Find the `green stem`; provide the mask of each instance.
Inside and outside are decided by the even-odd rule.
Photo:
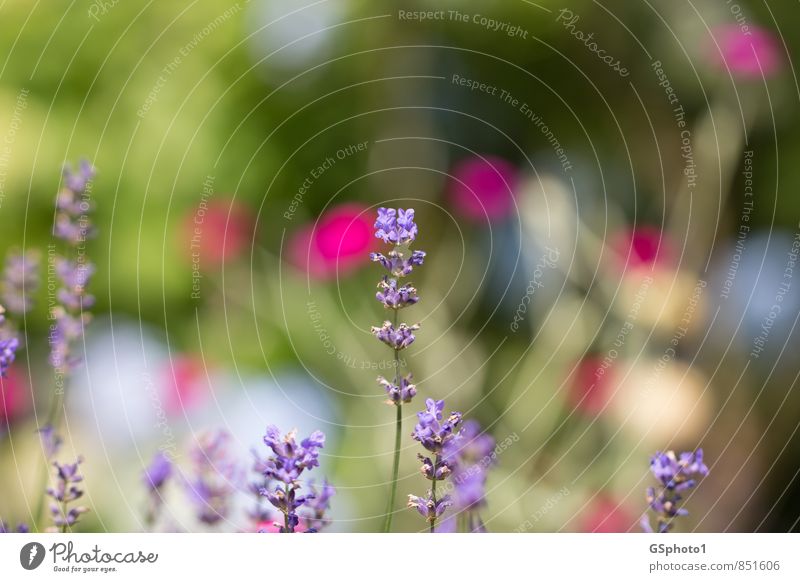
[[[436,485],[437,481],[435,477],[436,477],[437,468],[440,463],[440,457],[437,453],[434,460],[433,471],[433,478],[431,488],[431,499],[433,503],[434,509],[434,513],[430,520],[430,533],[435,533],[436,514],[435,514],[437,501],[436,496]]]
[[[37,503],[34,515],[35,516],[34,523],[36,528],[41,531],[40,525],[44,515],[44,511],[46,494],[46,489],[50,472],[50,459],[46,458],[45,469],[40,480],[40,485],[38,489],[41,493]],[[44,427],[51,425],[55,431],[59,417],[58,412],[63,406],[63,392],[66,387],[62,387],[62,392],[54,392]]]
[[[402,430],[402,400],[398,400],[396,404],[396,421],[393,465],[391,485],[389,499],[383,527],[383,533],[389,533],[391,529],[397,489],[397,484],[399,476],[400,453]],[[400,366],[399,351],[395,348],[394,355],[395,378],[394,382],[396,386],[400,386]],[[398,309],[394,311],[393,325],[396,330],[398,323]]]

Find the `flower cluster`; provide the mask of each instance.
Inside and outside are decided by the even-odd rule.
[[[418,413],[418,422],[412,434],[412,438],[417,441],[429,452],[433,458],[423,455],[418,456],[422,463],[421,472],[431,483],[431,487],[426,497],[408,495],[408,507],[415,508],[430,523],[430,532],[434,531],[436,521],[452,503],[450,496],[445,495],[437,500],[436,485],[438,481],[442,481],[452,474],[454,466],[452,456],[446,454],[457,442],[461,437],[462,414],[453,411],[445,420],[443,416],[444,400],[426,399],[426,410]]]
[[[273,453],[264,463],[263,474],[267,479],[277,482],[273,489],[267,485],[259,491],[269,502],[283,514],[284,519],[283,524],[277,524],[281,533],[294,533],[300,521],[299,509],[303,507],[313,507],[317,522],[321,521],[329,499],[333,493],[332,489],[322,492],[328,497],[315,507],[311,504],[315,497],[313,491],[307,494],[297,494],[301,486],[299,479],[305,470],[319,466],[319,450],[324,447],[325,437],[322,432],[316,431],[307,438],[298,443],[296,439],[296,431],[292,431],[282,436],[278,428],[274,426],[269,426],[263,440]]]
[[[51,318],[54,322],[50,332],[50,363],[60,375],[68,375],[80,364],[80,358],[73,354],[73,348],[83,336],[84,329],[90,320],[90,314],[85,311],[94,305],[94,298],[85,291],[94,272],[94,266],[86,260],[83,245],[96,233],[89,218],[93,207],[90,196],[90,185],[95,173],[91,164],[83,160],[76,172],[67,167],[64,171],[64,186],[57,196],[54,235],[72,248],[74,258],[56,256],[55,271],[62,285],[57,292],[58,304],[51,307]]]
[[[8,253],[2,279],[2,300],[8,311],[16,315],[21,315],[28,312],[33,304],[32,298],[39,286],[39,266],[40,262],[39,255],[36,251],[29,251],[25,253],[18,252]]]
[[[77,523],[81,514],[88,512],[88,508],[81,506],[69,508],[69,504],[83,497],[83,492],[79,485],[84,479],[79,473],[79,465],[84,461],[80,456],[74,463],[64,463],[54,462],[56,477],[55,486],[47,489],[47,493],[54,501],[50,507],[54,525],[64,533]]]
[[[330,524],[331,520],[326,514],[330,507],[330,501],[336,491],[334,487],[325,479],[318,488],[313,481],[309,481],[308,485],[311,495],[307,503],[307,507],[309,515],[306,520],[309,526],[308,531],[318,531]]]
[[[232,458],[230,447],[231,435],[224,430],[203,432],[189,453],[192,464],[192,475],[185,483],[191,500],[194,504],[198,520],[207,525],[213,525],[228,517],[231,505],[231,497],[235,493],[241,474],[238,464]],[[160,470],[163,476],[163,465]]]
[[[404,323],[402,323],[396,326],[389,321],[385,321],[381,327],[372,327],[371,331],[376,338],[396,351],[404,349],[413,343],[416,338],[413,332],[418,330],[420,326],[416,324],[410,326]]]
[[[415,240],[418,232],[418,228],[414,221],[415,212],[412,208],[407,210],[388,208],[378,208],[378,216],[374,226],[376,230],[375,236],[388,244],[399,246],[407,245]]]
[[[93,210],[90,195],[90,184],[95,175],[95,170],[87,160],[81,160],[78,168],[75,172],[68,166],[64,167],[63,178],[63,187],[56,198],[56,208],[57,212],[55,221],[54,236],[76,247],[95,233],[87,215]]]
[[[16,356],[16,352],[19,347],[19,341],[15,336],[0,338],[0,377],[5,377],[6,373],[8,369],[14,361]],[[4,320],[3,315],[3,309],[0,305],[0,326],[3,325]]]
[[[409,373],[399,379],[399,384],[394,384],[382,376],[378,376],[378,382],[386,391],[389,398],[387,403],[397,405],[401,403],[410,403],[417,392],[415,385],[411,383],[413,376]]]
[[[661,484],[657,487],[648,487],[646,496],[650,509],[655,512],[657,521],[656,532],[661,533],[668,533],[673,526],[674,519],[679,516],[687,515],[688,511],[680,506],[682,499],[682,493],[695,487],[698,477],[708,475],[708,469],[703,460],[703,449],[698,449],[696,453],[684,452],[677,456],[674,451],[658,452],[651,458],[650,467],[652,473]],[[641,519],[642,528],[651,534],[654,530],[647,515]]]
[[[464,516],[466,531],[473,532],[485,532],[486,530],[478,512],[486,505],[485,492],[488,470],[494,463],[495,440],[491,435],[483,432],[478,421],[470,420],[465,422],[461,432],[461,438],[451,441],[445,452],[445,461],[452,469],[452,482],[454,486],[454,508],[459,514]]]

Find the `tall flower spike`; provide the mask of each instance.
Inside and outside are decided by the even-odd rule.
[[[231,507],[232,497],[235,493],[242,475],[237,462],[233,459],[230,447],[231,435],[222,430],[202,433],[190,452],[193,468],[192,475],[185,483],[190,499],[194,504],[198,520],[207,525],[213,525],[228,517]]]
[[[172,463],[168,457],[161,451],[154,455],[150,463],[145,469],[142,476],[144,484],[148,493],[148,507],[146,517],[147,524],[151,526],[155,523],[163,502],[163,498],[162,489],[171,476],[173,469]]]
[[[324,447],[325,437],[322,432],[316,431],[307,438],[298,443],[296,439],[296,431],[294,430],[282,436],[277,426],[268,426],[263,441],[272,450],[272,455],[264,464],[264,476],[277,482],[274,488],[266,486],[259,491],[272,505],[280,511],[284,518],[283,524],[277,524],[281,533],[294,533],[300,522],[299,509],[308,505],[314,497],[313,492],[306,495],[297,494],[301,487],[299,479],[305,470],[319,466],[319,450]]]
[[[415,241],[418,233],[414,209],[397,209],[380,207],[374,224],[375,236],[393,247],[385,254],[372,252],[369,259],[382,265],[389,273],[378,283],[377,300],[394,312],[393,321],[385,321],[382,326],[373,326],[370,331],[377,339],[393,350],[395,373],[394,382],[378,376],[378,382],[386,391],[389,396],[388,403],[396,406],[395,441],[391,486],[384,526],[384,532],[390,531],[398,481],[400,446],[402,431],[402,405],[410,402],[416,394],[416,388],[411,382],[411,373],[401,378],[399,352],[412,344],[416,338],[414,332],[421,327],[417,324],[398,323],[398,311],[415,304],[419,301],[416,288],[409,284],[401,284],[400,280],[410,274],[416,266],[422,265],[426,255],[423,251],[409,249],[411,243]]]
[[[82,482],[83,478],[79,473],[79,465],[84,461],[80,457],[73,463],[54,463],[56,478],[54,487],[48,488],[47,493],[53,500],[50,509],[54,526],[63,532],[67,531],[77,523],[81,514],[88,512],[88,508],[82,506],[70,507],[68,506],[82,497],[84,493],[78,484]]]
[[[696,453],[686,452],[676,455],[674,451],[658,452],[651,458],[650,467],[652,473],[659,482],[659,486],[647,488],[646,497],[649,507],[656,515],[656,529],[652,527],[649,516],[645,515],[641,521],[641,526],[645,532],[667,533],[673,528],[675,517],[688,515],[688,511],[681,506],[682,493],[695,487],[697,483],[697,479],[708,474],[708,469],[703,460],[703,449],[698,449]]]
[[[331,519],[327,516],[327,512],[330,506],[330,500],[336,492],[334,487],[325,478],[318,489],[313,481],[309,481],[308,486],[311,493],[311,497],[307,503],[308,516],[307,521],[309,525],[308,531],[318,532],[331,523]]]
[[[418,413],[418,422],[412,434],[412,438],[420,443],[433,456],[418,455],[422,463],[421,472],[431,483],[431,487],[426,497],[408,496],[408,507],[416,509],[428,521],[431,534],[435,531],[436,522],[452,503],[449,494],[437,499],[436,490],[437,482],[446,480],[453,472],[454,466],[453,454],[449,454],[460,440],[463,429],[461,427],[462,415],[454,411],[444,420],[444,400],[426,399],[426,410]]]
[[[96,172],[88,161],[82,160],[75,172],[68,165],[64,171],[63,187],[57,197],[54,236],[64,241],[71,247],[72,257],[56,256],[55,261],[55,271],[61,283],[56,295],[59,303],[51,307],[50,318],[52,322],[49,335],[51,366],[61,375],[68,376],[77,368],[81,361],[74,348],[83,336],[84,329],[91,319],[87,310],[94,304],[94,297],[87,293],[87,287],[94,272],[94,267],[87,259],[83,244],[95,234],[90,218],[94,206],[91,197],[91,182]]]

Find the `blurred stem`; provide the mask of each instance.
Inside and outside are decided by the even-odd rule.
[[[436,478],[438,467],[441,461],[441,458],[439,454],[436,454],[434,459],[433,472],[433,477],[431,488],[431,499],[433,503],[433,516],[430,520],[430,533],[435,533],[436,515],[436,507],[437,503],[436,494],[436,484],[437,480]]]
[[[399,476],[399,468],[402,427],[402,399],[398,399],[396,406],[396,425],[392,476],[389,500],[384,523],[384,533],[389,533],[391,529],[394,508],[396,496],[397,484]],[[400,364],[399,351],[395,348],[394,353],[395,379],[395,385],[399,386],[400,373],[399,368]],[[393,323],[395,330],[398,324],[398,310],[395,308]]]
[[[37,489],[40,493],[35,510],[33,522],[37,531],[42,531],[41,524],[43,518],[45,503],[45,499],[47,495],[46,490],[50,468],[49,462],[50,460],[45,454],[45,467]],[[52,426],[55,432],[59,418],[58,411],[63,407],[63,400],[64,388],[59,392],[58,390],[54,391],[45,424],[41,428]]]

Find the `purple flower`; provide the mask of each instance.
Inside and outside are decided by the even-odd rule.
[[[400,350],[404,349],[413,343],[416,339],[413,332],[420,328],[419,324],[415,324],[410,326],[405,323],[401,323],[396,329],[390,321],[385,321],[381,327],[372,326],[371,330],[372,334],[379,340],[395,350]]]
[[[63,173],[64,177],[64,183],[65,187],[74,192],[79,194],[85,192],[89,183],[94,177],[96,173],[95,170],[89,162],[85,159],[80,161],[77,171],[73,171],[69,165],[65,166]]]
[[[268,478],[279,482],[274,488],[264,487],[258,492],[284,515],[284,523],[279,525],[281,533],[293,533],[299,522],[298,509],[306,505],[314,498],[314,494],[299,495],[298,491],[301,487],[298,479],[305,470],[319,466],[319,450],[324,447],[325,437],[322,432],[316,431],[298,444],[296,440],[296,429],[282,436],[277,426],[268,426],[264,438],[265,444],[271,449],[273,454],[264,464],[264,475]]]
[[[478,421],[470,420],[465,422],[459,439],[453,440],[446,446],[445,459],[453,468],[453,477],[455,505],[458,510],[468,512],[469,522],[483,525],[477,514],[478,510],[485,505],[485,489],[488,469],[495,463],[494,451],[495,447],[495,439],[487,433],[483,433]]]
[[[64,170],[64,186],[57,196],[54,235],[58,238],[67,242],[73,246],[77,246],[93,236],[95,232],[88,217],[93,209],[90,197],[89,184],[95,174],[94,170],[88,162],[84,160],[80,162],[79,171],[73,172],[68,165]]]
[[[56,477],[54,486],[47,489],[47,494],[55,501],[49,506],[54,525],[64,531],[76,524],[81,514],[89,511],[87,507],[80,506],[69,508],[69,504],[83,497],[83,492],[79,485],[84,479],[79,473],[79,465],[84,461],[80,457],[73,463],[62,463],[54,462]]]
[[[452,503],[449,495],[437,500],[436,493],[436,482],[447,479],[453,472],[454,466],[452,454],[449,458],[443,458],[443,454],[452,448],[460,437],[461,430],[460,426],[462,418],[460,413],[454,411],[445,421],[443,416],[444,400],[426,399],[426,410],[418,413],[418,422],[411,437],[420,442],[425,449],[432,453],[433,458],[423,455],[417,455],[421,462],[421,472],[431,483],[431,487],[426,498],[409,495],[408,506],[417,509],[420,514],[429,521],[431,534],[435,531],[435,522]]]
[[[426,410],[418,413],[418,422],[412,434],[412,438],[420,442],[425,449],[438,455],[442,454],[446,447],[452,446],[453,442],[460,438],[460,431],[457,430],[462,420],[462,415],[458,412],[452,412],[447,419],[443,421],[443,414],[444,400],[426,399]]]
[[[266,463],[265,475],[288,485],[294,484],[305,469],[318,466],[319,449],[323,448],[325,437],[322,432],[316,431],[309,437],[303,440],[299,445],[296,441],[296,430],[291,431],[282,437],[278,428],[273,425],[268,427],[263,440],[272,451],[273,455]]]
[[[408,495],[408,501],[407,506],[410,508],[416,508],[420,515],[426,519],[429,523],[434,524],[437,519],[443,514],[446,508],[452,505],[450,498],[447,494],[440,499],[436,499],[430,494],[425,497],[420,497],[413,495]]]
[[[371,253],[370,256],[371,261],[380,263],[393,277],[402,277],[406,276],[412,272],[414,267],[422,265],[426,256],[425,251],[413,250],[409,256],[408,253],[401,250],[394,249],[385,255],[381,253]]]
[[[330,500],[336,492],[334,487],[325,478],[319,488],[316,487],[313,481],[309,481],[308,485],[311,495],[306,504],[306,508],[310,514],[307,520],[310,531],[319,531],[331,523],[331,520],[325,515],[330,506]]]
[[[14,361],[16,356],[16,352],[19,347],[19,342],[16,336],[4,339],[0,339],[0,377],[5,377],[6,373],[8,369]]]
[[[192,464],[192,476],[185,482],[190,499],[194,503],[198,519],[205,524],[213,525],[226,518],[230,510],[231,500],[241,477],[240,467],[232,457],[230,447],[231,435],[223,430],[203,432],[189,453]]]
[[[416,289],[410,285],[405,285],[398,287],[398,283],[396,279],[384,278],[378,285],[379,290],[376,295],[376,299],[384,304],[387,309],[400,309],[419,302]]]
[[[698,477],[708,475],[708,469],[703,460],[703,449],[698,449],[696,453],[686,452],[676,455],[673,450],[665,453],[658,452],[651,458],[650,467],[652,473],[660,483],[659,487],[648,487],[646,497],[649,507],[657,515],[657,532],[666,534],[673,526],[674,518],[688,514],[688,511],[680,506],[682,499],[681,493],[695,487]],[[645,514],[641,521],[641,526],[645,532],[654,532],[649,519]]]
[[[377,379],[378,383],[385,389],[389,397],[388,404],[410,403],[417,392],[415,385],[411,383],[413,374],[409,374],[400,378],[400,384],[398,385],[388,381],[388,380],[380,375]]]
[[[417,226],[414,222],[414,216],[415,212],[412,208],[407,210],[388,208],[378,208],[378,216],[374,226],[376,230],[375,236],[387,243],[399,246],[406,245],[415,240],[418,232]]]
[[[33,304],[32,298],[39,286],[39,256],[37,252],[31,251],[24,253],[11,253],[7,256],[2,283],[2,297],[5,305],[12,313],[20,315],[29,311]]]
[[[163,452],[159,451],[154,456],[151,462],[146,468],[143,475],[143,480],[146,487],[153,492],[159,491],[170,477],[173,469],[172,463],[169,459]]]
[[[94,266],[90,263],[83,263],[73,261],[60,257],[56,259],[55,270],[62,282],[62,286],[57,293],[58,300],[67,310],[76,311],[92,307],[94,303],[94,297],[86,292],[86,288],[95,270]]]
[[[52,317],[54,321],[49,332],[50,354],[49,360],[52,367],[62,375],[68,375],[80,365],[81,357],[73,353],[73,348],[83,336],[84,329],[91,319],[91,315],[87,313],[82,313],[78,315],[71,315],[60,305],[52,308]]]
[[[0,520],[0,534],[9,533],[29,533],[29,526],[24,523],[19,523],[15,529],[11,528],[4,520]]]
[[[48,424],[38,430],[42,447],[48,460],[53,458],[58,452],[63,442],[60,436],[56,433],[54,428],[52,425]]]

